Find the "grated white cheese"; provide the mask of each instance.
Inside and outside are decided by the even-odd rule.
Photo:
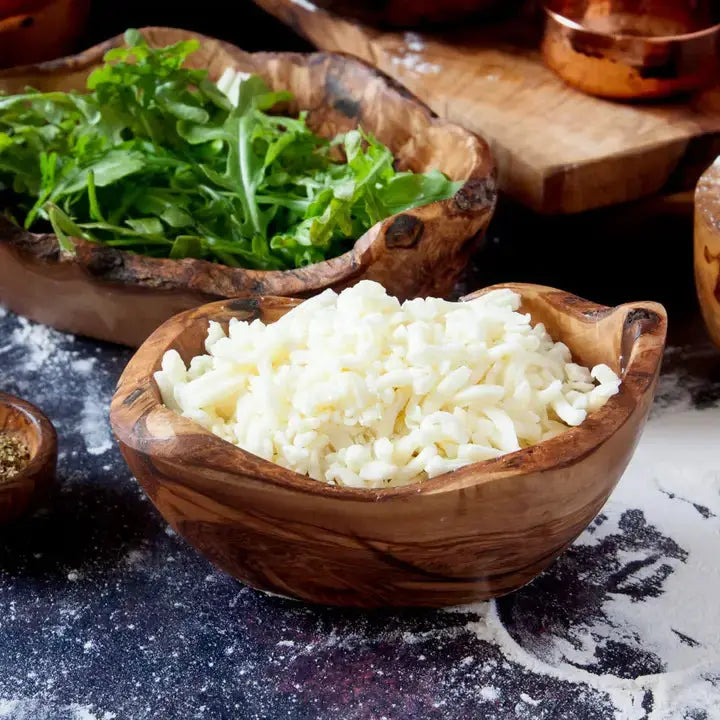
[[[231,320],[227,336],[218,323],[210,322],[205,354],[193,358],[188,369],[176,351],[167,351],[155,378],[166,405],[228,441],[263,458],[319,480],[354,487],[378,488],[412,483],[532,445],[579,424],[619,390],[620,378],[604,364],[590,370],[573,363],[567,346],[554,342],[541,323],[533,327],[529,315],[519,313],[520,296],[509,290],[495,290],[470,302],[455,303],[433,298],[399,302],[376,283],[364,281],[338,294],[329,290],[303,303],[273,324]]]

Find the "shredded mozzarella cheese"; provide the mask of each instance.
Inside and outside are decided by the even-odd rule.
[[[219,324],[211,321],[205,346],[208,354],[194,357],[188,369],[176,351],[167,351],[155,378],[166,406],[193,420],[225,440],[270,461],[325,482],[354,487],[377,488],[409,484],[538,443],[581,423],[620,389],[620,379],[606,364],[589,369],[572,362],[568,346],[552,340],[542,324],[532,326],[530,315],[519,313],[520,296],[509,290],[496,290],[469,302],[455,303],[433,298],[412,300],[401,304],[376,283],[366,280],[338,294],[329,290],[301,304],[273,324],[230,320],[227,335]]]

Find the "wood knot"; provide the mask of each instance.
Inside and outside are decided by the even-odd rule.
[[[387,228],[385,235],[385,243],[388,248],[411,248],[418,244],[422,237],[424,232],[424,223],[418,218],[412,215],[404,214],[399,214],[391,223]]]
[[[325,79],[325,87],[326,97],[328,104],[348,118],[352,119],[359,118],[361,111],[361,104],[344,86],[341,78],[329,72]]]
[[[100,277],[121,274],[124,269],[124,260],[120,252],[111,248],[101,247],[86,247],[80,248],[76,248],[76,253],[86,255],[84,259],[86,268],[90,274]]]
[[[653,311],[643,308],[637,308],[630,311],[626,317],[624,323],[624,331],[623,335],[626,336],[629,331],[634,333],[635,340],[641,335],[655,331],[661,325],[661,319],[659,315]],[[625,351],[622,356],[626,356]]]
[[[253,317],[259,317],[260,313],[260,304],[257,297],[242,297],[229,300],[224,307],[232,312],[245,313]]]
[[[494,205],[497,193],[496,182],[493,176],[485,178],[470,180],[463,185],[457,192],[454,197],[455,204],[458,209],[464,212],[475,211],[483,208],[488,209]]]

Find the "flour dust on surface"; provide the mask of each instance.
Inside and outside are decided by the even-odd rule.
[[[720,716],[720,576],[717,559],[720,535],[720,362],[714,352],[671,348],[650,421],[626,474],[602,512],[575,544],[532,584],[501,600],[442,611],[356,611],[315,607],[259,594],[217,571],[170,530],[134,482],[111,437],[106,412],[119,374],[132,353],[126,349],[74,338],[0,311],[0,388],[38,404],[54,421],[60,436],[59,487],[48,506],[17,525],[0,529],[0,720],[123,720],[264,719],[352,720],[412,718],[438,720],[527,718],[533,720],[718,720]]]

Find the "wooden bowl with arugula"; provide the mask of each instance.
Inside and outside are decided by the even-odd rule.
[[[246,53],[224,42],[176,29],[151,28],[127,33],[72,58],[0,72],[0,301],[16,312],[67,331],[135,346],[174,313],[214,300],[246,295],[309,296],[329,287],[340,289],[362,279],[377,280],[398,297],[448,294],[492,217],[496,200],[495,167],[487,144],[475,135],[437,117],[396,82],[359,61],[333,54]]]

